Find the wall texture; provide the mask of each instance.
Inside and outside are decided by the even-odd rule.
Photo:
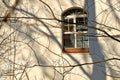
[[[120,43],[119,39],[120,13],[119,15],[120,9],[120,1],[116,0],[1,0],[0,3],[0,59],[0,80],[119,80],[119,75],[120,77],[119,70],[120,72],[119,65],[119,60],[110,59],[115,58],[119,59],[119,49]],[[62,51],[63,47],[62,36],[62,31],[63,29],[61,15],[67,8],[78,7],[85,9],[87,13],[88,21],[89,35],[90,33],[89,40],[89,45],[90,53],[65,53]],[[111,36],[107,35],[110,34]]]

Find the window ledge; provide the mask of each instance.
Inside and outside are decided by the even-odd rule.
[[[89,49],[87,48],[67,48],[63,49],[63,52],[68,53],[88,53],[89,51]]]

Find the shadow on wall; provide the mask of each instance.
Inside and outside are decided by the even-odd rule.
[[[96,36],[96,32],[97,33],[95,29],[93,29],[89,28],[88,33],[89,31],[90,36],[89,34],[89,42],[90,52],[90,56],[93,62],[98,62],[96,61],[104,60],[104,56],[103,54],[101,45],[100,45]],[[85,70],[83,66],[80,66],[79,69],[82,70],[85,75],[91,80],[99,80],[103,79],[101,80],[106,80],[106,76],[105,73],[106,69],[105,67],[105,63],[99,63],[97,64],[93,64],[92,73],[90,73],[86,70]],[[96,20],[95,7],[95,1],[93,0],[85,0],[85,6],[88,16],[88,24],[89,26],[93,26],[96,27],[96,23],[92,22]],[[73,57],[73,56],[68,54],[68,55],[75,63],[80,64],[82,63]],[[84,57],[83,60],[86,60],[87,57]],[[93,36],[91,36],[92,33]]]
[[[39,28],[38,29],[38,25],[34,24],[28,24],[30,23],[26,21],[26,22],[25,24],[23,20],[23,24],[22,21],[23,19],[20,21],[19,19],[17,23],[17,20],[16,23],[8,23],[10,27],[11,28],[17,31],[14,31],[20,33],[15,35],[18,36],[18,37],[23,39],[25,40],[18,41],[18,42],[25,43],[25,44],[21,46],[23,46],[27,45],[27,47],[29,47],[31,50],[31,52],[28,52],[28,55],[32,54],[33,55],[29,57],[28,61],[25,61],[26,56],[24,59],[24,61],[25,65],[23,63],[23,66],[25,66],[27,65],[28,67],[35,64],[35,65],[39,65],[39,71],[37,72],[40,73],[38,72],[42,72],[41,74],[42,76],[39,75],[40,77],[42,78],[44,76],[48,78],[48,79],[52,79],[57,78],[59,77],[54,75],[57,75],[57,72],[55,72],[56,70],[52,67],[49,66],[50,67],[41,67],[40,65],[44,65],[46,66],[51,63],[49,62],[51,61],[46,60],[50,57],[50,55],[47,56],[49,56],[47,59],[46,56],[44,58],[43,54],[47,54],[47,52],[52,53],[56,56],[58,56],[58,55],[54,53],[54,52],[49,49],[49,46],[46,46],[42,44],[38,41],[37,42],[37,38],[33,35],[35,33],[33,32],[32,34],[32,31],[36,31],[37,34],[43,34],[51,39],[61,48],[61,45],[53,33],[50,29],[49,26],[48,26],[34,14],[24,9],[18,8],[14,8],[16,12],[18,12],[26,14],[32,17],[32,18],[36,20],[40,23],[47,29],[48,33],[45,32]],[[11,6],[8,5],[5,1],[6,0],[3,0],[4,5],[9,9],[11,9]],[[43,48],[44,48],[46,49],[46,53],[43,53],[39,50]],[[19,48],[17,51],[20,50],[20,54],[24,54],[25,57],[26,55],[26,53],[21,51]],[[33,78],[37,76],[38,76],[38,75],[38,74],[37,75],[33,76],[34,75],[30,76],[29,76],[29,72],[28,71],[28,75],[27,77],[33,77]],[[23,25],[18,26],[18,22],[22,22],[21,23],[19,23]],[[34,65],[31,69],[33,68],[33,70],[35,66]],[[40,38],[44,36],[39,36]],[[24,5],[23,3],[22,7]],[[42,48],[39,47],[43,46],[42,47]],[[18,55],[19,54],[15,55],[18,56]],[[14,62],[13,65],[15,65]],[[37,80],[39,79],[34,79]],[[31,27],[32,25],[32,29]],[[15,39],[17,40],[19,39]],[[17,42],[16,40],[16,44]],[[27,49],[29,48],[25,48]],[[32,60],[31,58],[32,56]],[[34,57],[36,58],[33,58]],[[28,65],[29,64],[31,65]],[[40,69],[41,68],[43,69]],[[27,75],[27,72],[26,73]]]
[[[106,63],[100,63],[98,64],[93,64],[93,72],[91,74],[84,69],[84,67],[80,66],[79,69],[83,71],[85,75],[89,77],[92,80],[106,80],[106,75],[105,77],[104,71],[106,71],[105,64]],[[89,39],[91,41],[89,42],[90,48],[90,52],[91,56],[90,56],[93,62],[99,61],[104,59],[104,55],[102,53],[102,48],[99,43],[97,39],[97,37],[91,37],[91,35]],[[38,33],[42,33],[47,36],[51,39],[62,49],[62,45],[60,43],[57,39],[56,37],[51,30],[42,20],[38,20],[38,17],[31,13],[22,9],[16,8],[16,10],[20,12],[25,13],[33,17],[45,27],[49,33],[50,34],[48,34],[40,29],[36,26],[34,26],[34,28]],[[85,0],[86,9],[88,13],[88,25],[92,26],[96,26],[96,24],[91,21],[95,21],[95,15],[96,17],[95,10],[95,4],[94,0]],[[38,62],[38,64],[39,64],[47,65],[48,63],[47,64],[47,59],[42,56],[44,55],[38,55],[41,54],[39,50],[34,48],[36,48],[36,46],[32,45],[29,46],[33,46],[31,47],[36,50],[35,51],[36,58]],[[49,47],[46,47],[38,42],[34,39],[32,34],[28,34],[32,32],[29,32],[27,35],[27,33],[23,31],[24,32],[18,31],[21,33],[22,33],[31,39],[30,42],[31,40],[31,44],[35,44],[36,42],[40,47],[40,45],[45,48],[48,49],[45,51],[49,51],[50,54],[50,52],[52,53],[52,51],[51,51],[47,50],[49,49]],[[42,70],[45,75],[49,77],[50,79],[50,77],[54,77],[55,76],[50,74],[52,73],[47,72],[46,67],[43,67],[46,69]],[[72,56],[70,55],[68,55],[75,63],[80,64],[82,64],[79,61]],[[89,33],[93,33],[96,34],[96,30],[90,29],[89,28]],[[58,55],[53,53],[54,55],[58,56]],[[54,70],[52,71],[55,71],[55,68],[53,68]],[[86,56],[84,59],[85,61]],[[27,25],[26,27],[28,27]],[[23,37],[22,35],[21,37]]]
[[[111,0],[110,2],[109,0],[107,2],[109,3],[107,4],[111,6],[109,6],[111,10],[111,16],[113,14],[115,20],[118,25],[120,25],[120,21],[119,23],[120,20],[120,15],[119,14],[120,10],[120,6],[119,8],[120,4],[120,1],[118,0],[119,1],[115,1],[114,5]]]
[[[111,29],[111,28],[107,30],[110,30],[112,34],[113,33],[115,35],[119,35],[120,25],[120,13],[119,15],[120,11],[120,1],[119,0],[115,0],[113,3],[113,0],[110,0],[106,1],[107,6],[108,6],[107,10],[110,12],[106,14],[107,18],[105,18],[109,21],[108,24],[107,24],[107,20],[105,24],[108,25],[113,28],[115,28],[115,29]],[[105,42],[108,47],[107,46],[107,51],[106,52],[108,53],[105,54],[106,56],[110,58],[111,56],[114,57],[120,57],[119,53],[119,49],[120,49],[118,46],[120,46],[120,43],[115,40],[111,39],[105,39]],[[117,80],[117,77],[119,79],[120,78],[119,75],[120,77],[119,69],[118,65],[119,67],[119,63],[120,62],[116,61],[111,62],[113,61],[109,62],[108,62],[107,66],[109,67],[109,73],[105,73],[108,74],[110,74],[112,79],[115,80]],[[119,40],[120,40],[120,38],[118,37],[114,37]],[[104,4],[106,3],[104,2],[103,2]],[[116,28],[118,30],[115,30]],[[109,57],[108,54],[106,54],[109,53]],[[114,65],[114,66],[111,65],[115,64]]]
[[[90,36],[90,40],[89,44],[90,48],[90,52],[93,63],[94,62],[102,60],[104,60],[104,56],[102,50],[103,50],[99,42],[98,43],[98,38],[96,37],[92,37]],[[105,74],[106,68],[105,67],[105,63],[99,63],[97,64],[93,64],[93,71],[91,75],[90,76],[91,80],[102,80],[100,79],[105,80],[106,80],[106,75]],[[88,3],[87,7],[88,15],[88,25],[90,26],[94,26],[95,28],[97,24],[92,21],[96,21],[96,13],[95,9],[96,11],[95,6],[95,0],[85,0],[89,2],[86,3]],[[95,34],[92,36],[96,36],[97,33],[95,29],[89,29],[89,32],[91,36],[91,33]]]

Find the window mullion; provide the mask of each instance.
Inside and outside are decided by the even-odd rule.
[[[70,31],[70,23],[68,23],[68,31]],[[70,19],[68,17],[68,22],[70,22]]]
[[[74,33],[75,42],[74,46],[75,46],[76,49],[77,47],[77,35],[78,34]],[[74,17],[73,20],[74,23],[76,23],[76,15],[72,16]],[[76,24],[74,24],[74,32],[76,32]]]
[[[88,39],[87,28],[84,26],[87,25],[87,16],[86,12],[83,11],[85,10],[79,9],[75,9],[77,8],[66,11],[63,15],[63,17],[66,22],[64,25],[63,41],[64,47],[64,51],[70,53],[75,53],[73,52],[77,53],[81,52],[85,53],[89,52],[88,41],[89,41]]]

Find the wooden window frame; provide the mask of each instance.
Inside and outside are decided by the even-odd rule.
[[[65,53],[89,53],[89,48],[64,48],[63,51]]]
[[[67,48],[65,47],[64,39],[63,39],[63,52],[65,52],[65,53],[89,53],[89,44],[88,44],[88,47],[78,48],[78,47],[76,47],[77,43],[75,43],[75,47],[72,48],[71,47],[68,47]],[[70,15],[71,17],[70,12],[73,13],[74,11],[71,11],[76,9],[78,12],[81,11],[86,14],[82,14],[77,16],[76,15],[74,17],[71,18],[76,19],[80,17],[85,17],[86,18],[85,16],[87,16],[86,12],[83,9],[77,7],[77,8],[73,8],[66,11],[61,15],[64,16],[64,18],[62,17],[62,19],[65,19],[67,15]],[[75,32],[65,32],[65,31],[63,31],[63,38],[64,38],[64,36],[66,34],[74,33],[74,34],[78,32],[75,31]],[[74,23],[76,23],[76,21],[73,22],[74,25],[76,25],[76,24],[74,24]],[[88,40],[88,43],[89,43],[89,40]],[[80,10],[78,11],[78,10]],[[86,22],[85,22],[86,23]],[[85,24],[86,25],[86,24]],[[64,26],[64,25],[63,26]],[[75,27],[76,27],[76,26]],[[64,30],[64,29],[63,29]],[[88,32],[88,31],[87,32]],[[76,39],[76,38],[75,38]]]

